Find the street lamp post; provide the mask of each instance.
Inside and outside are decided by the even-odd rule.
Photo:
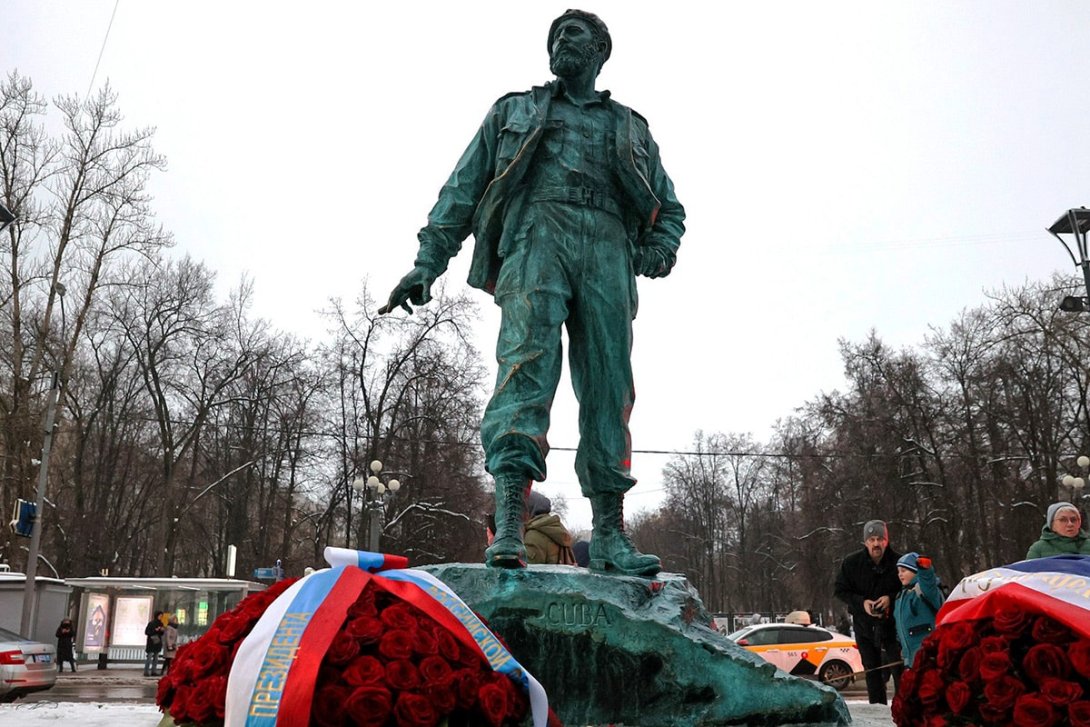
[[[364,509],[369,517],[369,536],[368,551],[373,552],[380,552],[380,539],[385,520],[385,506],[391,498],[400,488],[401,484],[399,480],[391,477],[393,473],[384,473],[382,462],[378,460],[373,460],[368,467],[372,474],[365,480],[360,474],[352,481],[352,487],[364,497]],[[383,476],[390,476],[385,484],[381,481]]]
[[[1090,210],[1080,207],[1069,210],[1048,228],[1049,232],[1060,241],[1076,266],[1082,269],[1087,296],[1067,296],[1061,301],[1060,309],[1067,312],[1083,312],[1090,311],[1090,254],[1088,250],[1087,233],[1090,229]],[[1079,254],[1077,260],[1071,247],[1063,236],[1068,236],[1072,239]]]
[[[1090,470],[1090,457],[1085,455],[1081,455],[1076,458],[1076,463],[1082,472],[1083,476],[1074,476],[1070,474],[1065,475],[1061,481],[1064,486],[1071,488],[1072,495],[1071,502],[1077,505],[1086,482],[1085,476]]]

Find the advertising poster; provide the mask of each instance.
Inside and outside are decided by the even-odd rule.
[[[115,646],[138,646],[143,647],[146,643],[145,628],[152,617],[153,596],[120,596],[116,599],[111,642]]]
[[[97,594],[93,593],[88,595],[83,637],[82,651],[89,652],[100,651],[106,648],[106,626],[109,615],[109,596],[105,594]]]

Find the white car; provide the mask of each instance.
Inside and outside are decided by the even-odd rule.
[[[55,647],[49,644],[28,640],[13,632],[0,628],[0,703],[10,702],[29,693],[50,689],[55,683],[57,676],[57,667],[55,659]]]
[[[772,623],[749,626],[727,635],[732,641],[763,658],[784,671],[797,676],[813,677],[840,690],[850,685],[863,668],[857,644],[852,638],[818,626]]]

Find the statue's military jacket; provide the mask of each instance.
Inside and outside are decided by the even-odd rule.
[[[468,282],[473,286],[493,293],[503,255],[510,249],[525,200],[522,185],[545,127],[551,99],[556,91],[555,81],[524,92],[510,94],[496,101],[439,194],[438,200],[428,216],[428,224],[418,233],[420,247],[415,264],[440,275],[471,231],[475,242]],[[616,200],[624,211],[626,231],[632,245],[660,247],[673,258],[684,230],[684,209],[675,197],[673,185],[660,163],[658,148],[651,136],[646,122],[639,114],[607,97],[605,101],[612,114],[614,131],[609,135],[618,185],[628,199]]]

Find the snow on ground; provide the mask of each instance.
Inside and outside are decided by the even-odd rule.
[[[41,725],[57,725],[62,724],[83,727],[155,727],[163,717],[155,705],[114,703],[108,704],[64,702],[38,702],[25,704],[0,705],[0,727],[37,727]]]
[[[0,705],[0,727],[37,727],[41,725],[57,725],[61,723],[83,727],[156,727],[162,716],[154,705],[136,704],[62,703],[39,702],[30,704]],[[891,727],[892,723],[889,714],[889,706],[871,705],[861,701],[849,700],[847,704],[853,718],[853,727]]]

